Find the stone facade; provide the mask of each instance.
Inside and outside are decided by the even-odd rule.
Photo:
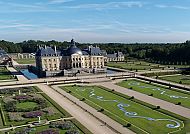
[[[54,49],[50,47],[44,47],[46,48],[40,47],[36,53],[36,67],[39,72],[55,72],[59,73],[61,72],[65,72],[65,70],[73,70],[70,72],[78,72],[83,71],[92,72],[96,72],[101,71],[99,72],[104,72],[105,70],[104,61],[105,63],[105,57],[102,50],[98,47],[89,46],[87,49],[81,50],[80,49],[76,47],[74,40],[72,38],[70,48],[59,51],[56,48],[55,46]]]

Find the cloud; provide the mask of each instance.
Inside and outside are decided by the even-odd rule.
[[[51,1],[47,4],[58,4],[70,2],[74,1],[76,0],[49,0]]]
[[[69,7],[71,8],[82,9],[90,9],[88,8],[93,9],[100,9],[98,10],[103,9],[114,9],[121,8],[125,8],[140,7],[138,8],[143,7],[144,3],[137,1],[129,1],[127,2],[111,2],[99,4],[83,4]]]
[[[8,24],[2,24],[0,25],[0,29],[10,29],[10,27],[12,31],[13,29],[14,28],[19,29],[23,29],[28,28],[26,29],[36,27],[35,25],[31,24],[15,23],[11,23],[13,24],[10,23]]]
[[[160,8],[172,8],[176,9],[189,10],[190,8],[190,7],[177,5],[155,5],[155,7]]]

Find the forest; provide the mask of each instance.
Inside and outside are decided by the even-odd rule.
[[[190,64],[190,41],[187,41],[183,43],[135,43],[131,44],[117,43],[91,43],[93,44],[87,43],[76,43],[77,46],[82,49],[85,48],[90,45],[98,46],[102,49],[107,51],[107,53],[111,53],[119,51],[123,52],[126,56],[127,57],[132,57],[134,58],[146,60],[151,62],[155,62],[163,64]],[[4,49],[6,52],[11,53],[35,53],[38,48],[38,46],[57,46],[58,49],[63,49],[68,47],[69,46],[69,42],[63,41],[65,42],[54,41],[56,40],[48,41],[40,41],[30,40],[17,43],[1,40],[0,43],[0,48]]]

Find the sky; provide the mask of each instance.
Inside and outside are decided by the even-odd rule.
[[[190,39],[190,0],[0,0],[0,40],[6,40],[16,42],[27,40],[48,40],[69,41],[72,37],[78,42],[90,43],[107,42],[133,43],[137,42],[141,43],[148,42],[146,43],[164,42],[162,43],[171,42],[184,42]]]

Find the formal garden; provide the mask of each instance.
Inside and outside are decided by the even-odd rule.
[[[124,69],[132,71],[151,71],[156,70],[173,69],[182,68],[186,68],[190,67],[190,66],[185,64],[185,65],[179,63],[173,64],[172,64],[169,62],[165,64],[165,63],[158,62],[156,63],[146,61],[137,59],[132,59],[134,58],[130,59],[124,62],[109,62],[106,64],[108,67],[112,67],[117,68]]]
[[[160,76],[159,79],[160,79],[173,82],[176,83],[187,85],[190,85],[190,75],[186,75],[178,74],[176,75],[164,76]]]
[[[155,106],[148,104],[136,99],[132,96],[132,97],[118,93],[113,88],[112,90],[102,87],[95,86],[73,85],[69,85],[71,86],[67,86],[61,87],[63,90],[79,99],[79,100],[84,102],[96,109],[99,112],[101,112],[106,115],[123,125],[123,127],[126,127],[137,133],[152,133],[156,134],[165,133],[172,133],[181,134],[185,133],[188,128],[190,127],[190,123],[187,123],[188,119],[161,109],[160,106]]]
[[[24,87],[20,88],[15,88],[1,89],[0,92],[0,107],[1,111],[0,122],[0,131],[3,133],[13,133],[20,134],[27,133],[31,134],[35,133],[40,134],[51,134],[49,133],[56,134],[62,133],[69,134],[78,134],[83,133],[82,127],[83,128],[84,128],[80,123],[75,120],[74,121],[70,120],[65,120],[65,118],[71,117],[69,113],[68,113],[41,91],[36,87]],[[7,131],[3,131],[4,128],[8,128],[10,127],[18,127],[18,128],[11,129]],[[20,127],[17,126],[22,126],[23,124],[24,126],[20,128]]]
[[[9,72],[11,71],[8,71],[6,67],[0,67],[0,81],[3,80],[8,80],[15,79],[14,76]]]
[[[149,71],[157,69],[162,69],[165,67],[158,64],[150,63],[143,61],[129,61],[127,62],[108,62],[107,65],[108,67],[112,67],[117,68],[124,69],[132,71]]]
[[[117,83],[118,85],[135,91],[146,94],[153,97],[157,98],[173,103],[177,105],[180,105],[184,107],[190,108],[190,93],[182,90],[179,90],[174,88],[170,89],[172,88],[168,86],[164,86],[149,82],[145,81],[141,81],[136,79],[130,79]]]

